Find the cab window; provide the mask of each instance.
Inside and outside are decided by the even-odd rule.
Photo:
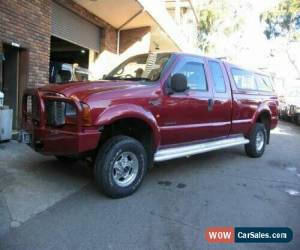
[[[220,93],[224,93],[226,92],[225,81],[221,67],[219,63],[218,62],[210,61],[208,62],[210,70],[212,74],[214,86],[215,92]]]
[[[188,62],[184,64],[176,73],[180,73],[186,76],[187,80],[188,87],[193,90],[208,91],[206,77],[205,75],[204,64],[195,62]]]

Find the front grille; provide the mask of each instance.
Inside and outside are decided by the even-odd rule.
[[[51,126],[59,126],[65,124],[65,103],[61,101],[54,101],[46,100],[45,103],[45,107],[47,119],[47,124]]]

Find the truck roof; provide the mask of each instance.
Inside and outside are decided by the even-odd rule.
[[[270,77],[269,73],[260,71],[261,70],[256,69],[252,69],[245,67],[234,64],[222,59],[218,58],[209,57],[207,56],[190,53],[178,52],[173,52],[170,54],[173,54],[181,56],[189,56],[205,58],[209,60],[212,60],[229,65],[231,67],[237,68],[252,72],[253,73],[265,76]]]

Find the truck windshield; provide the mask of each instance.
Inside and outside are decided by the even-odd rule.
[[[113,70],[108,75],[103,78],[106,80],[120,80],[141,81],[155,81],[159,79],[162,72],[171,55],[170,53],[162,53],[160,54],[150,53],[148,54],[144,54],[132,57],[128,59]]]

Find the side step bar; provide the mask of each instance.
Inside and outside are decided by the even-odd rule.
[[[173,159],[178,158],[191,156],[197,154],[203,153],[211,151],[234,146],[241,145],[249,143],[249,140],[241,136],[240,137],[228,138],[215,141],[206,142],[198,144],[194,144],[185,146],[174,147],[172,148],[162,149],[157,151],[154,156],[154,160],[155,162],[159,162]]]

